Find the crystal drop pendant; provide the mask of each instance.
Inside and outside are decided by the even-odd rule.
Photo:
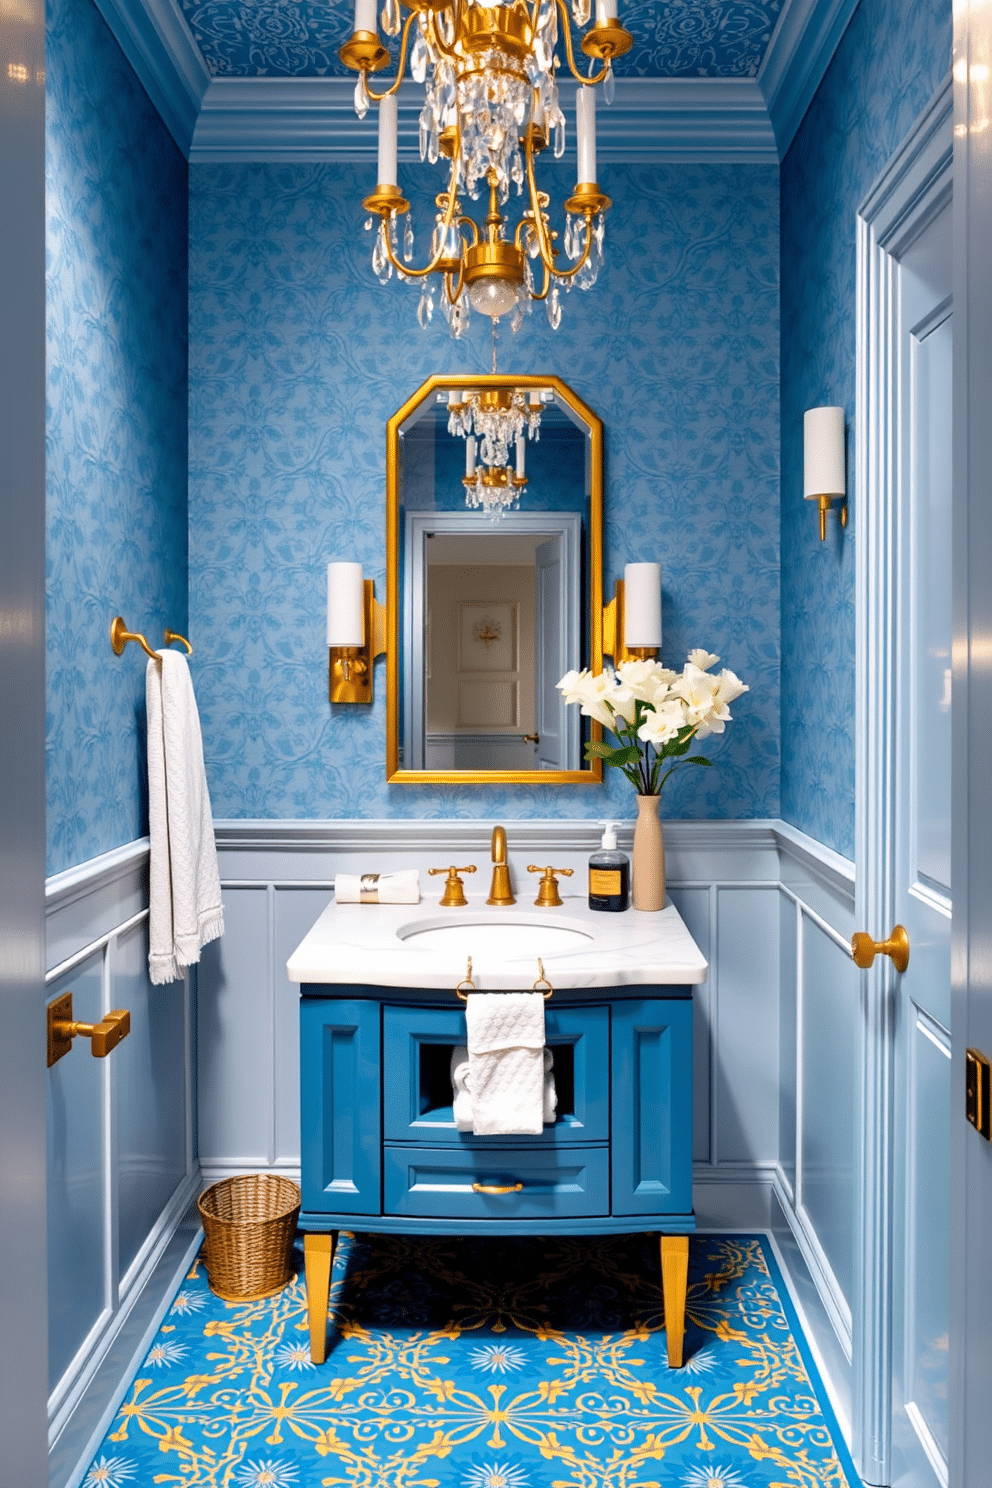
[[[608,63],[603,83],[603,95],[605,103],[609,106],[613,103],[615,95],[615,79],[611,61]]]
[[[409,214],[407,214],[405,224],[403,240],[403,253],[404,261],[408,263],[412,261],[414,249],[414,239],[411,219]]]
[[[364,225],[364,230],[367,232],[372,230],[373,224],[373,218],[370,216],[366,218]]]
[[[519,296],[513,311],[510,322],[511,330],[514,334],[518,331],[522,323],[524,316],[524,312],[522,300]]]
[[[550,290],[547,302],[547,317],[552,330],[558,330],[561,319],[561,306],[558,285],[554,284]]]
[[[364,119],[368,111],[369,101],[364,71],[359,74],[354,93],[354,108],[359,119]]]
[[[418,24],[415,38],[410,56],[410,63],[411,75],[414,81],[421,85],[425,80],[428,60],[428,47],[422,30]]]
[[[398,0],[386,0],[382,12],[381,19],[383,30],[387,35],[395,37],[401,32],[401,21]]]
[[[572,7],[572,13],[577,26],[582,27],[586,25],[590,17],[590,5],[589,0],[573,0]]]

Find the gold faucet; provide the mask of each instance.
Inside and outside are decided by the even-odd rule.
[[[508,868],[506,860],[507,850],[505,829],[498,824],[492,831],[491,856],[494,865],[490,893],[486,904],[497,906],[513,905],[515,901],[511,888]]]

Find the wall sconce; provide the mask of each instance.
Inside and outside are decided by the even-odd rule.
[[[327,565],[327,643],[329,650],[329,695],[331,703],[371,703],[373,699],[373,664],[375,657],[386,652],[386,608],[375,600],[373,580],[364,580],[361,563],[333,562]]]
[[[613,657],[615,664],[632,659],[649,659],[655,657],[662,643],[661,584],[661,564],[648,562],[626,564],[623,579],[615,582],[615,597],[603,609],[603,653]]]
[[[848,520],[846,491],[844,408],[834,406],[825,406],[807,410],[804,415],[804,499],[818,501],[820,517],[820,539],[824,542],[826,535],[826,515],[835,499],[843,502],[838,513],[841,526],[846,528]]]

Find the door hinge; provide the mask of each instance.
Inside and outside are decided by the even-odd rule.
[[[986,1140],[992,1141],[992,1082],[990,1078],[992,1070],[989,1059],[976,1049],[968,1048],[966,1055],[966,1118]]]

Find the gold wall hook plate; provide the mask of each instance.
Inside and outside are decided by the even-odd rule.
[[[888,938],[883,941],[875,941],[866,932],[857,932],[852,936],[851,953],[856,965],[862,969],[870,969],[877,954],[886,955],[890,957],[897,972],[904,973],[908,967],[910,956],[910,946],[908,933],[902,925],[897,924]]]
[[[100,1058],[106,1057],[130,1032],[130,1012],[125,1009],[112,1009],[96,1024],[77,1022],[72,1019],[72,995],[70,991],[55,999],[47,1008],[47,1067],[51,1067],[71,1050],[73,1039],[80,1036],[90,1039],[92,1056]]]

